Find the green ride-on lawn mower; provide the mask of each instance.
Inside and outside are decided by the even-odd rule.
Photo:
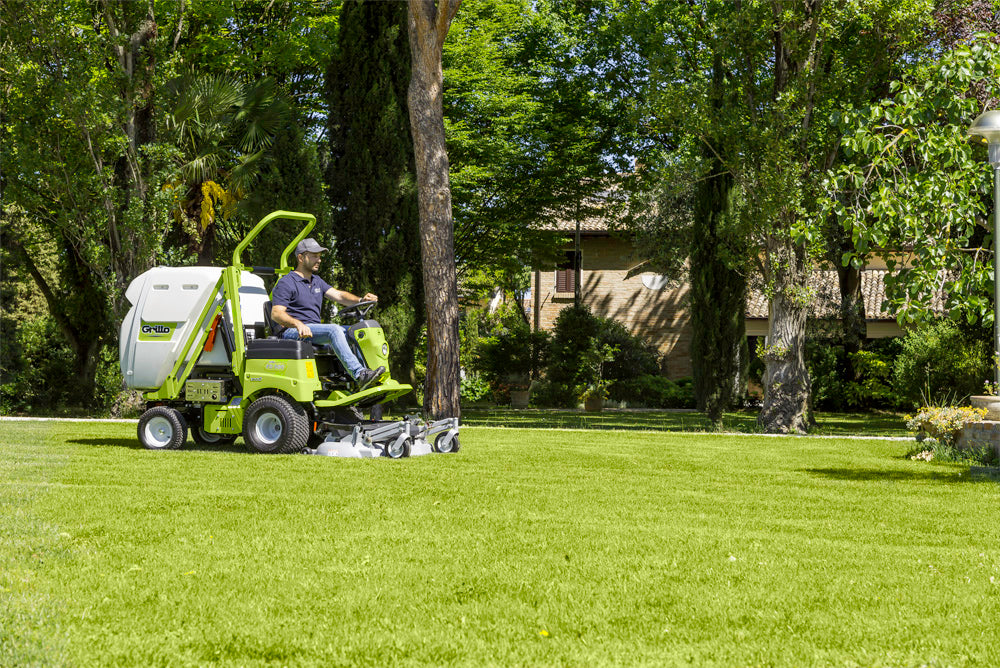
[[[240,434],[250,450],[262,453],[301,453],[362,458],[385,456],[392,458],[459,451],[458,418],[448,418],[428,423],[412,415],[400,420],[382,420],[382,405],[413,390],[389,378],[388,348],[381,325],[367,317],[375,303],[367,301],[340,311],[339,317],[351,321],[347,336],[359,359],[374,370],[383,365],[388,371],[364,390],[353,391],[354,383],[332,351],[314,347],[309,341],[280,339],[270,317],[271,304],[261,275],[283,276],[293,269],[289,261],[293,250],[315,225],[315,216],[278,210],[262,219],[234,250],[231,267],[156,267],[134,279],[125,293],[132,306],[120,329],[120,365],[127,387],[144,390],[148,408],[139,419],[138,438],[147,449],[179,449],[184,445],[189,427],[194,441],[201,445],[232,444]],[[266,226],[280,218],[307,223],[282,252],[278,268],[243,266],[240,254]],[[363,410],[368,409],[371,419],[365,420]]]

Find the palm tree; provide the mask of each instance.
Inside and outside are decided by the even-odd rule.
[[[218,216],[227,219],[234,213],[236,204],[250,192],[268,161],[274,136],[289,117],[289,106],[270,78],[247,82],[225,75],[201,75],[189,74],[172,80],[166,87],[166,131],[179,151],[171,186],[179,192],[174,215],[186,238],[189,252],[198,254],[198,264],[212,264]]]

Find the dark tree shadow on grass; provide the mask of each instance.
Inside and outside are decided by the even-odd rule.
[[[107,438],[80,438],[67,440],[67,443],[98,447],[122,447],[137,450],[146,450],[137,439]],[[211,445],[201,445],[188,440],[180,450],[187,450],[203,452],[249,453],[242,443]]]
[[[820,468],[801,469],[813,476],[845,481],[862,482],[928,482],[951,483],[965,483],[990,481],[986,477],[970,475],[969,470],[952,470],[920,471],[868,469]]]

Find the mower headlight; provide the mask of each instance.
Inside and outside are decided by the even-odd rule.
[[[388,347],[386,343],[383,343],[382,348],[382,354],[383,356],[387,356],[388,352]]]

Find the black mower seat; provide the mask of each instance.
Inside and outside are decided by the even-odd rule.
[[[310,342],[296,339],[275,339],[256,339],[248,342],[246,355],[246,359],[315,359],[314,347]]]

